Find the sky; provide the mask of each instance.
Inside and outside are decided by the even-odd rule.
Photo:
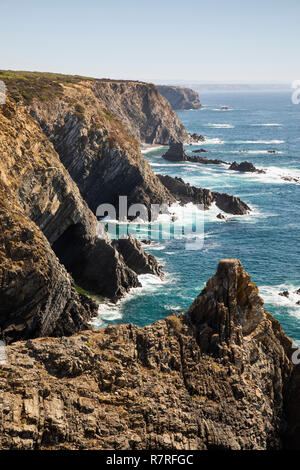
[[[299,50],[300,46],[300,0],[105,0],[0,0],[0,69],[48,71],[89,76],[100,78],[133,79],[168,83],[172,81],[209,82],[267,82],[271,83],[284,82],[289,83],[300,78]]]

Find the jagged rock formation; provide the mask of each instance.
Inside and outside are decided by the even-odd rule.
[[[0,142],[1,162],[0,166],[1,222],[2,229],[1,234],[0,282],[1,308],[0,326],[10,340],[45,335],[55,334],[57,328],[66,335],[82,328],[96,311],[96,306],[91,306],[86,299],[80,298],[75,291],[73,281],[65,269],[71,273],[77,284],[94,293],[112,298],[118,298],[131,288],[139,285],[136,273],[126,265],[122,256],[106,239],[99,239],[96,234],[97,220],[83,200],[78,189],[61,162],[57,154],[38,125],[22,106],[15,106],[8,102],[0,107]]]
[[[167,175],[158,175],[160,180],[167,188],[177,201],[180,201],[182,204],[186,204],[190,202],[197,204],[202,204],[205,210],[209,209],[214,202],[218,207],[225,212],[237,215],[244,215],[252,210],[240,199],[234,196],[231,196],[225,193],[212,192],[208,189],[191,186],[189,183],[185,183],[181,178],[176,177],[174,178]]]
[[[266,171],[257,169],[251,162],[245,161],[238,164],[235,160],[231,165],[230,164],[229,170],[233,170],[243,172],[247,172],[266,173],[264,172]]]
[[[219,265],[216,275],[212,277],[186,314],[174,315],[142,329],[132,325],[110,326],[103,330],[85,332],[69,338],[32,340],[17,343],[7,348],[7,363],[1,366],[0,437],[0,449],[220,449],[280,449],[285,442],[282,437],[294,437],[293,446],[299,447],[298,425],[299,413],[289,418],[292,408],[286,415],[289,381],[293,380],[290,392],[295,400],[290,406],[295,406],[299,399],[295,394],[299,389],[290,359],[291,341],[283,332],[278,322],[265,310],[255,285],[237,260],[222,260]],[[287,416],[296,428],[292,431]]]
[[[178,86],[157,86],[158,91],[169,101],[171,105],[174,110],[198,109],[203,108],[199,100],[199,93],[189,88],[182,87]]]
[[[163,271],[161,266],[153,255],[147,253],[143,250],[140,242],[131,236],[127,238],[117,239],[112,241],[112,244],[122,256],[127,266],[128,266],[135,272],[139,275],[142,274],[153,274],[163,279]]]

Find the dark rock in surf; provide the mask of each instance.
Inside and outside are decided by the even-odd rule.
[[[194,156],[187,156],[187,161],[195,163],[206,164],[218,165],[221,164],[228,164],[228,162],[220,160],[221,159],[208,159],[207,157],[203,157],[192,155]]]
[[[251,162],[246,161],[239,163],[238,163],[235,161],[230,165],[229,170],[232,170],[242,172],[254,172],[263,174],[266,173],[264,170],[260,170],[255,167]]]
[[[173,178],[167,175],[158,175],[159,179],[175,198],[182,204],[186,204],[190,202],[203,205],[204,210],[209,209],[214,202],[224,212],[236,215],[245,215],[252,210],[243,201],[236,197],[223,193],[213,192],[208,189],[191,186],[189,183],[185,183],[182,179],[177,177]]]
[[[286,291],[280,292],[279,295],[287,298],[289,297],[289,293],[286,289]]]
[[[168,150],[162,157],[163,158],[170,161],[186,161],[187,159],[187,155],[186,155],[183,143],[179,142],[175,142],[170,144],[170,146]]]

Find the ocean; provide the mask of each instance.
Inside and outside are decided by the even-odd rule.
[[[98,317],[93,324],[97,327],[119,323],[131,323],[141,326],[152,323],[171,314],[186,311],[207,281],[215,272],[219,260],[223,258],[238,258],[257,285],[266,307],[280,322],[285,332],[300,345],[300,305],[296,304],[300,297],[293,293],[300,285],[300,248],[299,240],[300,218],[300,184],[283,180],[282,176],[300,177],[300,105],[292,104],[290,92],[200,92],[200,99],[204,109],[178,112],[179,117],[189,132],[196,132],[205,136],[207,141],[196,146],[185,146],[189,154],[197,148],[205,148],[208,152],[199,155],[231,162],[251,161],[258,169],[265,169],[266,174],[241,173],[228,170],[227,166],[169,162],[160,158],[167,148],[156,148],[144,154],[155,173],[179,177],[193,185],[238,196],[252,208],[251,214],[243,216],[227,216],[227,223],[216,218],[220,210],[214,207],[205,213],[203,247],[197,251],[186,249],[186,239],[158,240],[144,247],[146,251],[154,254],[164,267],[165,277],[163,281],[151,275],[139,276],[143,287],[134,289],[122,300],[115,304],[101,304]],[[282,290],[288,290],[292,293],[288,299],[278,295]],[[229,107],[227,111],[220,111],[221,106]],[[273,149],[277,153],[267,153]]]

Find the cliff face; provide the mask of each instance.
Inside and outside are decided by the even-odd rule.
[[[79,188],[82,195],[94,213],[101,203],[111,203],[118,207],[119,196],[124,195],[128,197],[128,203],[143,203],[148,206],[152,203],[166,202],[172,198],[153,172],[141,153],[138,142],[126,131],[122,123],[103,106],[95,95],[91,85],[77,84],[65,86],[63,95],[43,102],[35,99],[30,106],[31,114],[40,124],[45,133],[53,144],[62,162]]]
[[[137,82],[102,81],[95,83],[93,88],[95,95],[107,109],[121,120],[128,132],[132,135],[140,142],[151,144],[167,144],[173,141],[188,141],[189,137],[184,127],[173,110],[168,100],[161,95],[153,84]]]
[[[158,86],[156,87],[160,94],[164,96],[169,102],[174,110],[199,109],[202,107],[202,106],[199,100],[199,96],[197,92],[189,88],[182,87],[176,86]]]
[[[60,333],[66,335],[86,327],[92,315],[97,313],[96,305],[77,295],[72,279],[67,272],[71,273],[77,284],[86,289],[100,295],[112,298],[118,298],[131,288],[139,285],[135,269],[139,270],[140,266],[131,265],[132,269],[128,267],[123,257],[107,240],[98,238],[96,234],[97,220],[83,200],[77,187],[39,126],[22,106],[16,106],[9,103],[0,107],[0,142],[1,162],[0,166],[1,228],[0,288],[1,304],[0,326],[9,340]],[[153,265],[151,257],[142,253],[142,249],[134,246],[127,240],[128,249],[142,256],[150,272]]]
[[[70,338],[31,340],[14,344],[7,349],[7,364],[1,366],[1,449],[37,449],[238,449],[278,449],[282,444],[281,435],[285,428],[284,410],[286,391],[292,368],[289,358],[291,342],[283,333],[279,324],[264,308],[256,287],[237,260],[223,260],[212,278],[186,314],[174,315],[145,328],[139,328],[132,325],[111,326],[96,332],[85,332]]]

